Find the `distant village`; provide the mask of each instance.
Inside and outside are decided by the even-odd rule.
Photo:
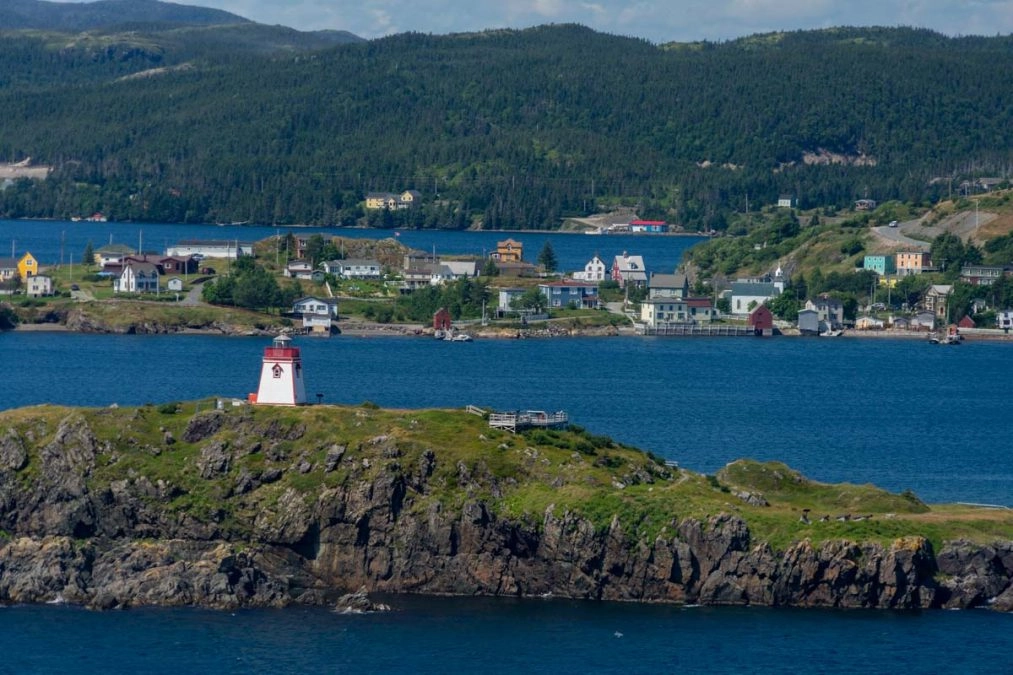
[[[475,279],[495,269],[490,310],[494,317],[535,321],[548,315],[519,307],[517,300],[534,286],[543,295],[545,309],[609,309],[626,317],[636,333],[647,335],[770,335],[781,332],[828,336],[838,335],[843,331],[935,331],[944,328],[952,285],[930,285],[919,305],[898,313],[883,306],[868,306],[856,320],[846,320],[842,301],[825,294],[806,299],[794,324],[776,320],[767,303],[790,290],[787,276],[781,266],[762,276],[736,279],[717,291],[696,283],[680,271],[651,271],[643,255],[622,251],[606,259],[595,254],[582,269],[559,273],[526,260],[523,242],[511,238],[503,239],[487,257],[439,256],[434,252],[407,249],[399,264],[367,258],[340,258],[312,264],[307,255],[310,236],[295,236],[293,250],[280,271],[282,277],[309,281],[322,292],[294,300],[290,315],[301,320],[304,332],[332,332],[338,319],[338,302],[327,279],[375,281],[406,295],[422,287],[439,286],[464,278]],[[160,253],[140,253],[123,244],[111,244],[94,250],[95,277],[107,280],[114,294],[182,294],[195,279],[210,279],[220,272],[211,266],[254,255],[254,243],[231,240],[182,240]],[[54,276],[45,272],[30,252],[17,257],[0,258],[0,294],[21,293],[33,299],[58,294]],[[901,277],[934,271],[928,252],[903,250],[893,255],[865,255],[864,269],[876,272],[881,286],[894,286]],[[984,286],[1013,271],[1000,267],[968,265],[961,270],[961,280]],[[400,208],[391,204],[411,203],[413,196],[410,191],[399,195],[380,193],[372,196],[377,208]],[[1013,309],[998,311],[995,330],[1006,332],[1013,326]],[[631,221],[628,226],[655,228],[644,232],[663,232],[662,223]],[[602,288],[618,291],[620,302],[604,303]],[[950,331],[970,330],[975,325],[967,317]],[[434,328],[446,321],[446,317],[434,317]],[[709,290],[706,295],[692,293],[702,288]]]

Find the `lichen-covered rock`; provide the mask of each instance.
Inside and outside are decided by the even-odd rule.
[[[5,433],[0,437],[0,470],[5,469],[13,471],[18,471],[26,465],[28,460],[28,455],[21,438],[13,429],[7,429]]]

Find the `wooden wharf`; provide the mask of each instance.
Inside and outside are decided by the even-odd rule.
[[[716,324],[712,325],[688,324],[666,324],[655,326],[649,326],[645,324],[638,324],[635,331],[639,334],[653,336],[752,336],[756,334],[753,327],[749,326]]]

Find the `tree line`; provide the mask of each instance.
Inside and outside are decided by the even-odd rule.
[[[113,219],[173,222],[239,222],[429,228],[555,228],[564,219],[619,205],[636,206],[643,217],[667,219],[693,230],[727,229],[747,203],[770,203],[787,192],[803,207],[846,207],[860,196],[925,202],[942,194],[958,166],[999,175],[1007,171],[1013,157],[1013,109],[1006,105],[1006,83],[1013,80],[1012,38],[950,38],[915,29],[845,29],[762,36],[718,44],[654,46],[644,41],[601,34],[576,26],[551,27],[451,36],[409,34],[295,54],[216,53],[208,40],[191,52],[175,43],[156,49],[142,39],[166,39],[143,31],[90,59],[73,51],[55,54],[45,39],[19,33],[0,38],[0,157],[14,162],[27,156],[56,168],[45,182],[15,181],[0,191],[0,216],[65,218],[100,211]],[[365,212],[361,203],[368,191],[422,191],[423,207],[405,212]],[[805,159],[825,153],[849,158],[850,164],[808,164]],[[165,69],[145,77],[125,77],[157,66]]]

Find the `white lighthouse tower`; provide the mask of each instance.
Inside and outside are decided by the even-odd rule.
[[[265,348],[258,391],[256,395],[251,397],[254,403],[264,405],[301,405],[306,403],[305,391],[300,352],[299,348],[291,346],[291,338],[285,335],[280,335],[274,339],[272,345]]]

